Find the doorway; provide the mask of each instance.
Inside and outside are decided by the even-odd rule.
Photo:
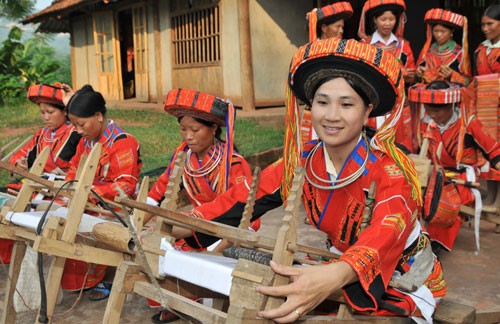
[[[118,12],[118,22],[120,46],[121,68],[121,74],[123,94],[124,99],[131,99],[136,97],[135,67],[134,56],[133,26],[132,13],[132,8]]]

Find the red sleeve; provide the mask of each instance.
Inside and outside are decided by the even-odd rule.
[[[227,191],[216,197],[213,201],[206,203],[194,208],[191,212],[194,216],[209,220],[211,220],[225,213],[238,203],[245,203],[249,192],[252,181],[252,175],[247,161],[242,156],[233,156],[229,179],[229,186]]]
[[[31,139],[30,141],[29,141],[10,157],[9,162],[11,165],[15,166],[17,162],[18,161],[24,158],[27,164],[27,161],[29,152],[35,149],[37,144],[37,139],[40,134],[42,130],[38,130]]]
[[[135,193],[138,180],[140,173],[141,163],[139,163],[139,145],[136,139],[129,135],[127,137],[119,140],[114,143],[112,149],[108,152],[109,160],[104,162],[101,155],[100,164],[101,170],[98,170],[98,173],[103,169],[107,169],[107,174],[103,176],[98,174],[94,182],[94,190],[103,197],[112,200],[117,196],[129,196],[133,197]],[[103,166],[103,162],[107,163]]]
[[[403,51],[407,56],[407,60],[405,66],[406,69],[416,69],[415,61],[414,58],[412,50],[409,42],[405,40],[404,43],[403,47]]]
[[[148,198],[152,198],[154,200],[158,203],[163,197],[165,193],[169,180],[169,176],[168,172],[170,169],[171,164],[172,166],[172,161],[171,163],[157,180],[151,189],[148,194]]]
[[[70,168],[67,173],[65,180],[67,181],[75,179],[78,166],[82,157],[84,153],[84,140],[81,140],[78,144],[75,155],[74,155],[70,161]]]
[[[356,243],[345,252],[340,259],[350,264],[359,277],[359,283],[367,294],[371,296],[371,290],[375,289],[374,285],[381,279],[384,287],[387,286],[404,250],[407,240],[415,225],[417,205],[411,197],[411,188],[397,165],[392,162],[371,170],[371,181],[375,181],[377,185],[374,205],[370,224],[365,230],[361,232]]]
[[[496,163],[500,160],[500,143],[494,139],[483,130],[483,125],[479,119],[473,116],[468,123],[466,128],[466,132],[471,135],[474,140],[486,155],[492,167],[495,167]]]

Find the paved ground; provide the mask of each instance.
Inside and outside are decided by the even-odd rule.
[[[474,237],[472,228],[465,223],[458,236],[455,250],[451,253],[443,253],[441,256],[449,289],[447,298],[458,302],[476,307],[480,311],[500,310],[500,263],[499,252],[500,234],[494,234],[494,227],[491,223],[481,222],[481,252],[479,256],[474,256]],[[105,301],[95,302],[88,301],[85,292],[83,298],[74,308],[66,314],[54,318],[53,323],[57,324],[70,323],[86,323],[90,324],[101,323],[106,303]],[[137,296],[130,296],[122,313],[121,323],[150,323],[149,318],[156,312],[149,308],[145,299]],[[301,222],[299,228],[299,237],[301,242],[313,245],[321,246],[324,235]],[[264,216],[262,230],[269,236],[275,233],[282,213],[282,209],[278,209]],[[71,308],[77,298],[77,294],[67,292],[64,297],[64,302],[55,309],[57,314],[65,313]],[[29,312],[17,314],[16,323],[34,323],[35,315]],[[7,268],[0,266],[0,299],[3,299]],[[183,323],[181,320],[175,323]]]

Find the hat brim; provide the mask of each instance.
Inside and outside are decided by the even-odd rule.
[[[380,11],[384,12],[389,10],[392,11],[396,12],[397,16],[401,15],[401,14],[405,9],[403,6],[395,4],[383,4],[385,5],[381,5],[368,9],[365,14],[366,16],[371,17],[375,12]]]
[[[353,14],[353,12],[347,11],[336,14],[324,17],[320,19],[318,19],[317,24],[319,26],[324,25],[322,24],[328,25],[336,22],[342,19],[345,21],[351,18]]]
[[[166,112],[178,118],[182,117],[187,116],[204,120],[215,123],[219,126],[224,127],[226,126],[226,121],[220,118],[215,117],[214,115],[197,109],[190,109],[186,107],[178,106],[170,106],[172,107],[165,108]]]
[[[395,104],[397,96],[397,91],[392,85],[387,76],[382,74],[372,66],[361,61],[339,56],[330,55],[310,60],[302,63],[294,74],[290,76],[289,84],[298,99],[311,106],[311,98],[307,98],[305,90],[305,84],[310,77],[321,70],[328,69],[340,71],[344,71],[359,78],[364,80],[373,87],[379,98],[379,103],[375,106],[370,114],[370,117],[382,116],[391,111]],[[318,88],[317,84],[312,88]],[[317,83],[323,80],[319,79]]]

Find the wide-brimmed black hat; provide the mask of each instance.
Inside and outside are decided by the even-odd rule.
[[[369,117],[381,116],[392,110],[402,89],[402,75],[399,62],[389,53],[371,45],[352,40],[328,39],[309,44],[297,53],[292,62],[289,77],[289,84],[296,97],[308,105],[311,105],[311,101],[317,88],[327,79],[342,77],[355,81],[366,95],[374,106]]]

